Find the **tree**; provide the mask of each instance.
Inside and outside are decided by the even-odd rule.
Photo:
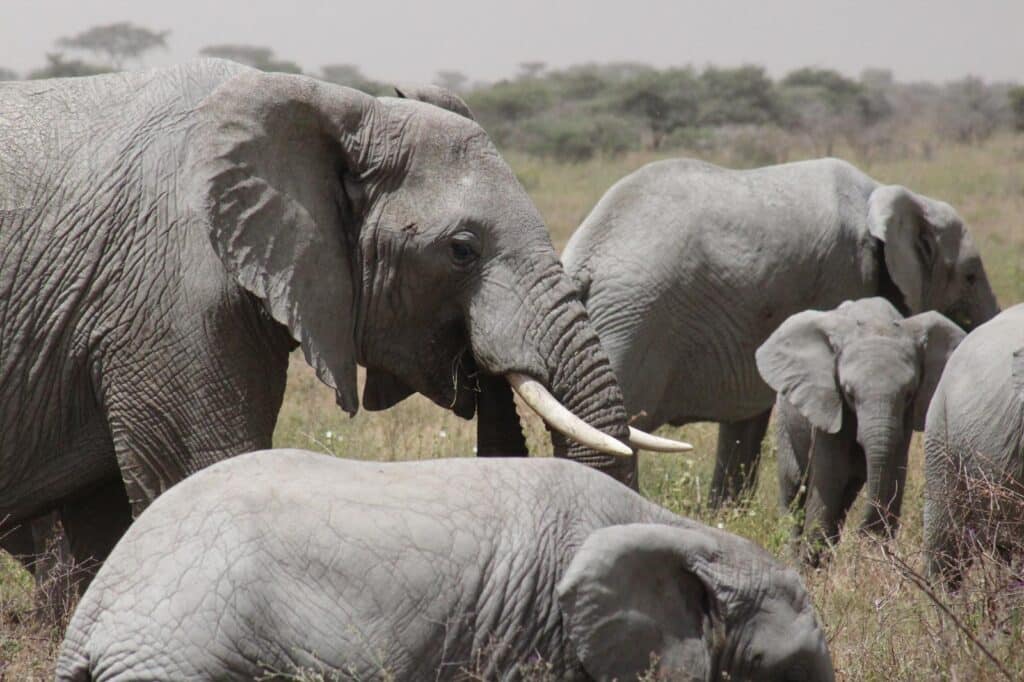
[[[120,22],[112,24],[96,26],[74,36],[57,39],[57,46],[82,50],[105,56],[109,62],[119,71],[122,67],[125,59],[135,59],[158,47],[166,48],[166,41],[169,31],[158,32],[126,22]]]
[[[653,150],[657,150],[666,136],[678,128],[696,124],[699,107],[699,84],[691,69],[669,69],[664,71],[651,71],[624,82],[616,88],[612,107],[621,113],[638,118],[644,122],[649,132],[648,146]]]
[[[18,80],[18,74],[12,70],[0,67],[0,81],[7,81]]]
[[[958,142],[968,144],[978,144],[992,135],[1001,122],[1009,118],[1009,102],[1006,97],[1001,97],[980,78],[970,76],[963,79],[946,84],[944,95],[936,111],[938,128],[942,134]]]
[[[226,59],[247,65],[263,71],[290,73],[302,73],[302,69],[297,63],[287,60],[281,60],[276,57],[272,49],[267,47],[239,44],[220,44],[202,48],[199,53],[205,56]]]
[[[1024,86],[1014,86],[1007,93],[1010,104],[1014,128],[1019,132],[1024,132]]]
[[[520,72],[519,77],[521,79],[530,79],[540,76],[547,66],[546,62],[540,61],[526,61],[519,63]]]
[[[29,73],[28,78],[33,79],[90,76],[110,72],[111,67],[89,63],[76,59],[65,59],[61,52],[46,54],[47,66]]]
[[[778,121],[779,115],[779,104],[774,84],[762,67],[749,65],[736,68],[723,68],[709,67],[700,75],[703,95],[700,105],[700,122],[704,125],[745,124],[764,124]]]
[[[442,70],[437,72],[435,79],[435,84],[448,89],[454,92],[459,92],[463,90],[468,82],[468,78],[463,72],[452,70]]]
[[[377,96],[391,93],[391,89],[385,84],[366,77],[357,65],[349,64],[331,64],[322,67],[320,78],[326,81],[352,88]]]
[[[780,82],[780,95],[783,105],[783,119],[788,126],[806,133],[820,148],[825,155],[832,155],[837,141],[842,137],[851,138],[872,122],[872,111],[861,84],[833,70],[807,67],[791,72]]]

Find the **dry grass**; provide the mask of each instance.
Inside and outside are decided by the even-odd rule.
[[[1018,676],[1024,668],[1024,602],[1019,574],[987,558],[975,563],[958,594],[936,594],[952,619],[916,584],[914,574],[921,572],[923,455],[920,437],[914,437],[902,530],[886,551],[868,539],[847,535],[825,568],[804,573],[829,636],[832,653],[842,680],[967,680],[1004,679],[999,666]],[[981,148],[953,147],[932,152],[928,158],[884,159],[858,164],[879,180],[902,183],[920,192],[949,200],[969,222],[986,262],[994,286],[1003,306],[1024,299],[1024,136],[998,136]],[[475,438],[473,425],[417,396],[384,413],[362,413],[350,420],[335,407],[333,398],[296,354],[290,372],[289,386],[274,445],[299,447],[346,456],[388,460],[471,455]],[[701,504],[711,475],[716,428],[701,424],[665,431],[694,443],[697,453],[690,457],[643,455],[641,485],[645,495],[674,510],[749,537],[788,561],[786,545],[789,519],[777,512],[774,449],[766,443],[761,479],[750,505],[712,515]],[[558,165],[512,154],[509,159],[545,216],[559,249],[603,192],[620,177],[653,159],[681,154],[635,154],[577,165]],[[33,617],[31,581],[10,562],[0,557],[0,667],[12,681],[49,678],[57,638],[56,629]],[[528,437],[533,452],[550,453],[543,426],[528,416]],[[725,152],[709,160],[737,165],[736,159]],[[979,642],[1001,662],[994,665],[979,649]]]

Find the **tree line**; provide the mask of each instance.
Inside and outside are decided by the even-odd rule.
[[[797,140],[818,154],[832,155],[839,144],[846,144],[861,153],[909,153],[910,140],[926,155],[932,143],[979,144],[1000,129],[1024,130],[1024,87],[1009,83],[988,83],[973,76],[943,84],[897,82],[889,70],[871,69],[854,79],[830,69],[803,67],[774,80],[761,66],[657,68],[641,63],[586,64],[551,70],[542,62],[522,62],[518,75],[492,83],[473,83],[460,70],[439,71],[434,82],[461,93],[498,146],[566,161],[582,161],[597,155],[614,155],[637,149],[657,150],[667,146],[694,149],[726,144],[745,150],[750,163],[780,162]],[[169,34],[121,21],[58,39],[44,66],[24,75],[31,79],[89,75],[118,70],[165,46]],[[278,57],[270,47],[221,43],[202,48],[200,55],[229,59],[268,71],[304,73],[299,63]],[[337,62],[308,75],[378,95],[392,93],[390,86],[365,75],[357,65]],[[0,80],[16,80],[17,74],[0,67]]]

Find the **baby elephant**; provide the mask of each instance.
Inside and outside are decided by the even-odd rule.
[[[141,515],[111,554],[80,603],[68,629],[58,665],[58,680],[253,679],[262,675],[310,673],[329,679],[391,679],[518,678],[532,665],[561,679],[629,680],[651,669],[669,679],[832,680],[834,676],[823,633],[800,577],[749,541],[669,513],[603,474],[576,463],[557,459],[490,460],[462,459],[396,463],[348,461],[296,450],[258,452],[221,462],[172,487]]]
[[[778,393],[776,405],[780,499],[783,509],[805,510],[806,559],[815,564],[822,544],[836,542],[846,514],[866,480],[870,503],[861,527],[887,537],[896,531],[905,482],[908,448],[913,430],[922,430],[928,405],[949,355],[966,334],[942,314],[930,311],[906,319],[884,298],[870,298],[844,303],[830,312],[806,311],[789,317],[756,352],[756,361],[763,378]],[[794,540],[799,537],[801,528],[794,529]]]

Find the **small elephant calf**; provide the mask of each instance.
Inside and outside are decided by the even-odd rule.
[[[661,679],[832,680],[834,675],[823,633],[800,577],[749,541],[672,514],[601,473],[570,461],[550,458],[481,460],[475,458],[396,463],[351,461],[295,450],[257,452],[221,462],[174,486],[143,513],[119,543],[84,596],[70,624],[58,664],[58,680],[245,679],[307,671],[327,679],[505,679],[523,676],[523,666],[540,666],[558,679],[629,680],[653,668]]]
[[[845,516],[866,481],[870,503],[861,527],[885,536],[895,533],[904,491],[909,443],[913,430],[923,430],[927,408],[949,356],[966,334],[942,314],[930,311],[906,319],[884,298],[870,298],[844,303],[830,312],[806,311],[789,317],[758,350],[755,357],[762,377],[778,393],[776,407],[780,501],[784,510],[804,511],[805,559],[816,564],[822,544],[836,542]],[[794,528],[794,539],[799,538],[801,527]]]

